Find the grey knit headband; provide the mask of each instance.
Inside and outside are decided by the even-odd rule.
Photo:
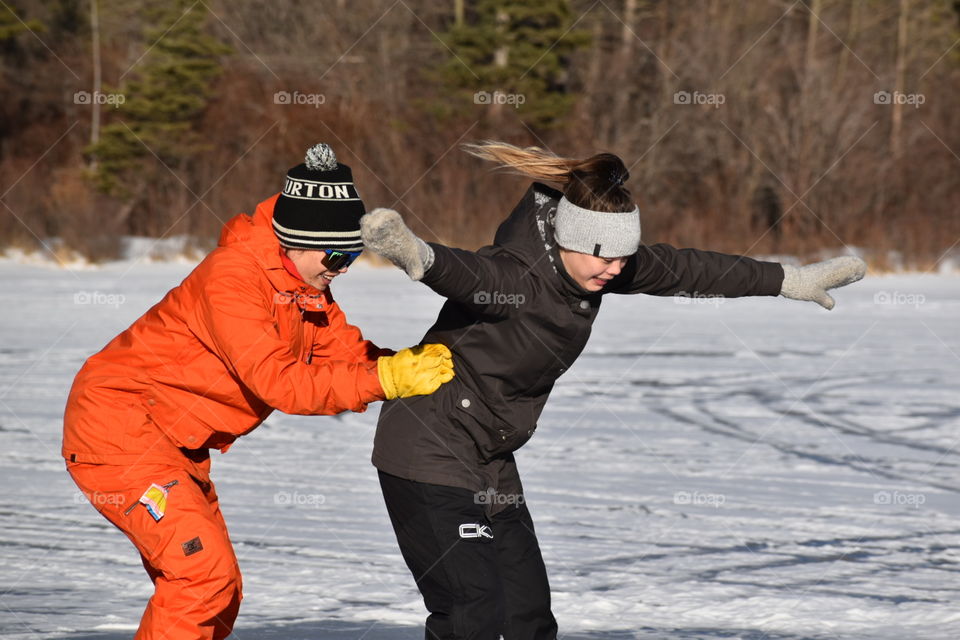
[[[636,205],[632,211],[609,213],[585,209],[573,204],[564,196],[559,201],[554,225],[556,240],[559,245],[566,249],[605,258],[623,257],[634,254],[639,248],[641,233],[639,210]]]

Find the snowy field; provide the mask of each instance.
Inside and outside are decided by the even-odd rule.
[[[960,635],[960,277],[916,276],[872,277],[837,293],[835,311],[784,299],[686,300],[608,296],[585,353],[559,382],[532,441],[517,456],[548,567],[562,638],[944,639]],[[66,270],[6,260],[0,271],[0,638],[130,638],[152,589],[132,545],[95,512],[73,485],[59,456],[62,410],[72,378],[82,362],[186,276],[192,265],[118,263],[95,269]],[[422,637],[423,605],[397,549],[369,458],[378,407],[365,413],[307,419],[277,414],[222,456],[215,454],[213,474],[245,578],[245,597],[235,634],[236,638],[405,640]],[[399,348],[420,340],[442,300],[396,271],[360,265],[333,287],[350,320],[379,344]]]

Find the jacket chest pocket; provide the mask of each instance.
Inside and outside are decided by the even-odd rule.
[[[303,318],[295,303],[282,307],[278,306],[274,321],[274,325],[281,340],[290,346],[290,350],[298,359],[306,361],[309,354],[307,350],[311,345],[307,343],[312,333]]]
[[[526,432],[521,433],[515,428],[499,418],[482,403],[476,394],[462,385],[451,385],[455,387],[452,393],[453,406],[449,415],[454,425],[465,430],[474,442],[482,459],[488,461],[497,456],[514,451],[530,438]]]
[[[551,334],[548,338],[543,338],[544,343],[535,343],[541,348],[535,356],[527,359],[525,369],[530,375],[525,381],[524,387],[528,393],[538,394],[547,392],[577,359],[588,341],[591,331],[591,324],[587,318],[579,318],[576,325],[567,328],[564,333]]]

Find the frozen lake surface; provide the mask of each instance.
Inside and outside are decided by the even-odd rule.
[[[711,300],[607,296],[585,353],[558,383],[533,440],[516,454],[549,571],[561,638],[942,639],[960,635],[960,277],[912,275],[873,277],[835,293],[838,308],[828,313],[815,305],[779,299]],[[64,470],[59,451],[63,407],[72,378],[82,363],[183,278],[191,265],[117,263],[96,269],[69,270],[0,260],[0,637],[129,639],[153,589],[131,544],[87,503]],[[213,475],[244,575],[245,596],[235,634],[238,638],[398,640],[420,638],[425,609],[398,551],[369,458],[378,406],[365,413],[313,418],[276,415],[222,456],[215,454]],[[333,286],[349,319],[380,345],[399,348],[419,341],[443,300],[397,271],[360,265]]]

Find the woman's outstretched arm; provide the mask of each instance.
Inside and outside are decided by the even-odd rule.
[[[472,306],[479,313],[496,316],[505,316],[531,298],[536,285],[528,270],[522,265],[506,257],[487,256],[434,243],[428,244],[411,232],[396,211],[379,208],[361,218],[361,232],[365,247],[386,258],[402,269],[414,280],[420,280],[440,295],[459,303]]]
[[[828,309],[834,308],[834,301],[826,292],[830,289],[852,283],[862,278],[866,270],[865,262],[856,257],[842,257],[798,268],[773,262],[764,262],[741,256],[691,249],[678,249],[666,244],[658,244],[650,246],[643,245],[628,261],[620,275],[611,282],[610,289],[614,293],[633,294],[741,297],[746,296],[771,296],[782,295],[791,299],[813,301]]]

